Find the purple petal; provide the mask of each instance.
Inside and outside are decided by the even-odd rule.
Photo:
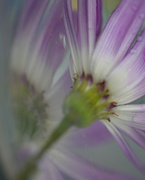
[[[110,87],[112,86],[112,89],[114,96],[119,103],[128,103],[133,101],[139,98],[145,94],[145,70],[144,72],[145,66],[144,58],[145,54],[145,42],[144,44],[145,36],[145,29],[135,44],[121,63],[115,68],[107,79],[108,79],[108,83]],[[118,85],[117,86],[113,86],[110,84],[114,84],[116,81]],[[142,37],[142,41],[141,39]]]
[[[132,163],[137,167],[144,172],[145,170],[145,165],[141,163],[139,159],[136,156],[131,149],[128,144],[123,137],[116,127],[110,122],[104,121],[103,123],[105,124],[110,132],[114,137],[119,144],[123,150],[125,154]]]
[[[61,151],[61,155],[59,153],[55,153],[55,157],[56,157],[53,161],[59,169],[70,177],[74,179],[87,180],[94,180],[98,179],[107,180],[128,180],[132,180],[132,177],[126,176],[122,174],[118,174],[114,172],[106,170],[107,169],[102,169],[99,167],[95,166],[92,164],[84,160],[76,155],[77,154],[72,153],[70,149],[62,148],[58,150]],[[61,156],[61,160],[60,159]]]
[[[17,41],[17,37],[23,37],[23,42],[28,40],[27,48],[29,46],[28,51],[27,49],[27,54],[31,54],[31,59],[33,58],[33,54],[32,52],[37,50],[37,53],[40,60],[49,65],[49,68],[53,70],[53,74],[59,66],[63,59],[66,51],[66,46],[65,41],[66,41],[64,24],[63,21],[63,3],[60,1],[53,1],[53,4],[49,3],[49,0],[42,1],[38,0],[35,0],[38,2],[31,0],[26,2],[26,7],[24,8],[24,12],[22,15],[20,24],[18,24],[18,29],[15,40],[16,39]],[[36,62],[38,58],[34,58],[37,59]]]
[[[46,9],[49,2],[49,0],[42,0],[44,1],[38,0],[26,0],[23,5],[24,7],[22,11],[21,22],[19,22],[19,30],[21,31],[27,28],[27,26],[29,26],[33,21],[33,26],[35,23],[35,27],[38,26],[39,23],[44,13],[44,12]]]
[[[145,1],[143,0],[123,0],[121,3],[110,18],[100,37],[93,55],[93,62],[91,66],[94,72],[94,76],[95,76],[99,79],[104,79],[112,70],[124,57],[132,44],[134,39],[142,25],[144,21],[145,17],[144,8],[145,10]]]
[[[80,55],[78,51],[78,45],[76,37],[74,28],[73,23],[72,10],[71,3],[69,1],[65,1],[64,6],[64,18],[65,26],[67,37],[68,42],[70,47],[71,52],[71,56],[73,63],[74,69],[77,69],[75,70],[77,71],[72,73],[76,73],[76,72],[81,75],[82,73],[82,65],[80,59],[81,59]]]
[[[89,62],[88,60],[90,57],[94,48],[95,44],[101,29],[101,1],[99,0],[81,0],[77,1],[77,8],[79,9],[74,10],[72,6],[72,2],[69,0],[65,2],[65,21],[68,39],[69,40],[69,44],[71,48],[71,52],[73,61],[75,67],[75,69],[78,63],[79,69],[80,74],[82,70],[81,67],[87,74],[88,72],[89,66]],[[80,62],[77,61],[82,61],[82,66]]]
[[[47,153],[44,156],[39,163],[38,167],[38,171],[34,177],[38,179],[42,178],[42,180],[49,180],[50,178],[55,179],[62,179],[62,173],[64,176],[64,174],[68,176],[69,178],[79,180],[94,180],[99,179],[106,180],[135,180],[136,178],[131,177],[122,173],[116,173],[100,167],[94,165],[88,161],[86,161],[80,157],[74,152],[73,151],[73,147],[69,146],[69,142],[68,141],[64,139],[59,142]],[[25,146],[25,151],[30,151],[30,155],[34,155],[37,151],[38,147],[38,143],[37,145],[31,144]],[[28,158],[23,156],[21,160],[22,162],[23,158]]]
[[[76,131],[72,134],[70,138],[71,138],[71,143],[75,146],[79,146],[83,147],[82,146],[86,147],[94,145],[98,145],[102,143],[104,143],[110,139],[111,139],[111,135],[104,125],[100,122],[95,122],[95,123],[88,127],[83,129],[76,129]]]
[[[133,123],[129,122],[127,123],[122,120],[122,118],[120,121],[119,117],[121,116],[116,117],[118,118],[111,118],[111,122],[112,122],[114,126],[116,126],[119,130],[127,135],[140,146],[143,148],[145,148],[145,140],[143,136],[137,132],[135,126],[134,128],[130,125]]]
[[[144,120],[145,114],[145,104],[135,104],[137,105],[133,104],[135,105],[127,105],[119,106],[115,108],[114,109],[117,115],[118,113],[119,115],[119,119],[124,120],[124,124],[125,123],[131,124],[129,125],[133,127],[135,128],[135,127],[140,130],[145,130],[145,118]]]
[[[59,81],[55,83],[48,92],[48,93],[46,92],[45,98],[49,103],[48,113],[49,115],[49,127],[50,125],[49,132],[47,133],[51,134],[56,127],[60,123],[64,116],[63,109],[63,107],[64,101],[67,95],[70,91],[71,90],[72,82],[70,75],[69,69],[67,69],[67,70],[61,78],[61,79],[57,80]]]

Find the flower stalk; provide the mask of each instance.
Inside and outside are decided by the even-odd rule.
[[[97,84],[93,83],[93,81],[92,77],[88,75],[86,77],[82,75],[81,77],[77,77],[74,83],[74,85],[71,92],[70,93],[66,98],[64,104],[64,112],[65,116],[61,123],[58,126],[54,131],[50,137],[45,143],[37,154],[31,159],[18,176],[17,180],[22,180],[26,179],[36,170],[38,161],[42,158],[42,157],[52,146],[59,139],[63,136],[70,127],[74,125],[75,126],[81,128],[87,127],[95,121],[101,119],[106,119],[109,121],[108,115],[112,112],[113,114],[112,109],[115,105],[112,104],[108,99],[109,96],[108,91],[105,86],[105,82],[99,83]]]
[[[19,180],[24,180],[28,179],[28,177],[34,173],[37,168],[37,165],[39,161],[42,157],[52,146],[55,142],[63,136],[66,132],[73,124],[73,114],[69,114],[67,115],[66,115],[62,121],[54,131],[50,137],[40,149],[40,151],[33,157],[32,157],[20,172],[17,177],[16,179]]]

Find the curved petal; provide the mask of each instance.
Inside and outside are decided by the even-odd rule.
[[[44,161],[40,163],[39,167],[39,171],[36,173],[35,174],[32,179],[35,180],[55,180],[59,179],[60,180],[64,180],[64,178],[60,171],[59,170],[53,163],[49,158],[47,158],[43,160]]]
[[[16,46],[18,52],[16,53],[20,56],[18,59],[19,62],[25,63],[26,68],[26,69],[30,69],[27,71],[32,71],[33,64],[35,64],[38,60],[39,59],[50,66],[48,67],[54,71],[52,71],[53,75],[54,73],[59,66],[63,59],[65,54],[66,49],[65,38],[65,29],[63,21],[63,3],[59,1],[54,0],[53,2],[49,3],[49,0],[39,1],[41,0],[36,0],[35,2],[31,0],[26,2],[24,9],[24,11],[20,20],[20,23],[18,23],[18,29],[15,35],[16,35],[15,39],[14,46]],[[20,44],[23,52],[23,50],[25,51],[23,54],[25,56],[25,60],[21,60],[20,48]],[[32,66],[26,65],[27,64],[31,64],[31,59],[34,59],[35,62],[32,63]],[[53,53],[56,52],[58,53]],[[27,61],[28,63],[25,62]]]
[[[23,5],[24,7],[22,11],[21,20],[19,23],[19,25],[18,29],[20,32],[24,30],[33,22],[33,26],[36,28],[38,25],[44,13],[44,11],[45,11],[50,0],[42,0],[44,1],[38,0],[26,0]]]
[[[145,42],[144,44],[145,36],[145,29],[143,32],[127,55],[123,60],[110,74],[107,78],[107,81],[110,89],[113,94],[114,97],[113,98],[119,102],[119,104],[132,102],[138,98],[139,98],[145,94],[145,85],[144,87],[145,81],[145,70],[144,72],[145,66],[144,58],[145,52]],[[117,82],[117,87],[116,85]],[[113,85],[114,83],[114,87]]]
[[[63,110],[63,104],[65,99],[67,95],[71,89],[72,83],[70,75],[68,68],[67,70],[58,82],[54,84],[48,92],[46,92],[45,97],[46,100],[49,104],[48,112],[49,116],[49,118],[47,122],[48,123],[47,136],[50,134],[51,134],[61,121],[64,115]]]
[[[107,180],[105,179],[112,180],[128,180],[133,178],[122,174],[118,174],[114,172],[110,171],[107,170],[102,168],[102,169],[96,166],[95,166],[87,161],[83,160],[82,158],[77,156],[77,154],[72,153],[71,150],[63,147],[61,147],[61,148],[54,152],[54,157],[56,157],[53,161],[59,169],[70,177],[74,179],[81,180],[94,180],[98,179]]]
[[[135,124],[133,128],[131,125],[132,123],[128,121],[127,123],[125,122],[121,119],[119,119],[120,117],[119,115],[118,118],[111,118],[111,120],[112,124],[118,128],[119,130],[127,135],[135,142],[143,148],[145,148],[145,143],[144,138],[141,134],[136,131]],[[141,132],[141,129],[140,130]]]
[[[78,180],[94,180],[99,179],[106,180],[136,180],[138,179],[124,174],[122,173],[117,173],[94,165],[88,161],[85,160],[72,151],[72,147],[70,146],[71,147],[68,146],[69,142],[65,141],[62,141],[56,145],[51,150],[49,153],[46,153],[39,163],[38,167],[38,171],[34,177],[34,179],[39,177],[46,178],[46,180],[50,178],[51,177],[58,179],[59,179],[55,177],[60,177],[61,180],[64,176],[62,175],[67,175],[67,178]],[[36,151],[35,147],[31,144],[28,145],[30,146],[25,146],[25,151],[26,149],[31,157]],[[22,157],[22,156],[19,158],[27,158],[28,154]]]
[[[67,0],[69,1],[65,1],[65,20],[68,38],[70,47],[71,47],[72,58],[76,67],[77,63],[79,67],[80,65],[80,60],[82,63],[82,67],[85,73],[88,73],[89,69],[89,62],[88,60],[91,56],[97,39],[101,29],[101,1],[99,0],[80,0],[76,2],[77,4],[75,8],[74,8],[71,0]]]
[[[118,114],[119,114],[119,118],[123,120],[123,118],[125,122],[130,122],[130,125],[132,122],[132,125],[135,124],[137,128],[138,126],[138,129],[140,124],[142,126],[140,127],[143,131],[145,127],[145,118],[144,120],[145,114],[145,104],[135,104],[133,105],[126,105],[118,106],[115,108],[114,109],[117,115]]]
[[[112,70],[125,56],[128,50],[132,44],[134,39],[136,36],[144,21],[145,17],[144,8],[145,10],[145,1],[143,0],[123,0],[121,3],[110,18],[100,37],[95,49],[93,56],[93,60],[91,66],[94,73],[94,78],[104,80],[107,76]]]
[[[137,157],[135,155],[131,149],[128,144],[123,137],[116,127],[110,122],[104,121],[103,123],[105,124],[110,132],[114,137],[119,144],[123,150],[125,154],[134,165],[144,172],[145,170],[145,165],[141,163]]]
[[[95,146],[100,144],[103,143],[104,143],[110,139],[111,139],[111,135],[104,125],[100,122],[99,121],[92,124],[92,125],[86,128],[77,130],[73,133],[72,133],[70,138],[71,140],[71,142],[74,146],[87,147],[90,145],[95,145]]]

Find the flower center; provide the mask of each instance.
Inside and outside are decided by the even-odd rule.
[[[12,77],[11,82],[12,98],[13,102],[13,106],[14,112],[16,116],[16,124],[18,128],[18,130],[21,136],[26,135],[30,137],[34,137],[38,132],[41,133],[43,132],[41,132],[45,126],[45,122],[43,122],[47,119],[48,115],[46,111],[47,107],[48,109],[48,105],[45,101],[44,96],[44,92],[38,92],[33,84],[30,83],[26,76],[27,75],[20,75],[13,73],[11,77]]]
[[[69,109],[79,116],[79,118],[77,121],[76,119],[77,123],[76,121],[77,126],[84,127],[89,125],[96,120],[98,120],[102,119],[110,121],[109,115],[114,114],[113,109],[118,104],[115,102],[111,102],[109,99],[110,94],[109,93],[109,89],[107,89],[105,81],[94,83],[93,78],[89,73],[86,77],[83,72],[81,77],[78,76],[74,78],[74,85],[71,92],[67,98],[65,103],[66,104],[65,109],[65,110],[69,111]],[[83,120],[81,121],[81,123],[79,119],[81,119]]]

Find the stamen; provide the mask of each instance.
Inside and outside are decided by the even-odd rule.
[[[81,119],[85,118],[84,122],[82,123],[79,124],[79,127],[81,125],[85,126],[92,123],[92,122],[96,120],[105,119],[109,122],[111,121],[110,116],[110,115],[115,114],[112,110],[115,106],[116,108],[117,103],[115,102],[110,101],[110,94],[109,90],[106,86],[106,82],[104,81],[96,83],[94,83],[93,78],[91,74],[85,75],[83,72],[82,74],[79,78],[78,74],[74,82],[74,87],[73,85],[72,91],[66,100],[67,102],[67,106],[73,109],[74,113],[78,113],[76,114],[81,116],[77,119]],[[88,118],[88,119],[84,117],[87,116]]]

